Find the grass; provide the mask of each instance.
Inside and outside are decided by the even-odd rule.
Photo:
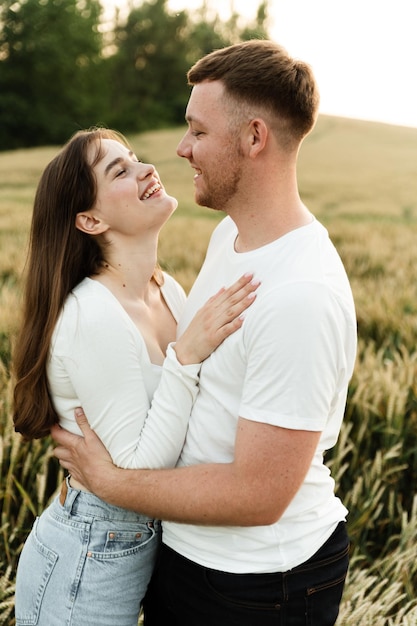
[[[417,188],[415,168],[417,161],[417,130],[330,117],[321,117],[313,134],[306,140],[300,155],[299,172],[300,190],[304,201],[329,230],[349,273],[357,309],[359,341],[358,358],[350,386],[345,419],[337,446],[328,455],[338,493],[349,509],[348,527],[352,542],[351,566],[338,622],[338,626],[416,626],[417,620],[417,376]],[[40,172],[59,148],[49,147],[0,153],[0,624],[13,625],[14,574],[17,559],[34,517],[52,497],[62,476],[51,453],[49,440],[24,445],[13,431],[10,416],[10,349],[18,318],[21,279],[33,196]],[[179,207],[161,234],[160,262],[189,290],[201,264],[210,234],[221,215],[193,205],[192,172],[187,163],[174,155],[184,128],[176,128],[134,136],[130,140],[141,159],[155,163],[169,192],[179,198]]]

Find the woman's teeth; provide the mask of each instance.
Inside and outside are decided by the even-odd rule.
[[[160,190],[161,189],[161,185],[158,183],[154,185],[145,192],[141,198],[141,200],[145,200],[147,199],[156,192]]]

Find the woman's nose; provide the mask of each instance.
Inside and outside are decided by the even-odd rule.
[[[150,175],[154,174],[156,170],[154,165],[141,162],[137,162],[139,163],[138,168],[138,174],[137,174],[139,178],[143,179]]]

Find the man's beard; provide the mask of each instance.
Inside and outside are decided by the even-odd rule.
[[[236,152],[234,149],[234,154],[228,158],[233,164],[233,168],[229,167],[228,169],[219,167],[217,172],[212,173],[204,188],[200,192],[196,191],[196,201],[199,205],[219,211],[225,211],[231,200],[236,196],[242,175],[242,169],[240,165],[240,159],[236,160]],[[225,171],[228,172],[225,177]]]

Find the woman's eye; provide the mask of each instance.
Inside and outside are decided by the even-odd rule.
[[[127,171],[124,169],[119,170],[116,174],[116,178],[124,174]]]

